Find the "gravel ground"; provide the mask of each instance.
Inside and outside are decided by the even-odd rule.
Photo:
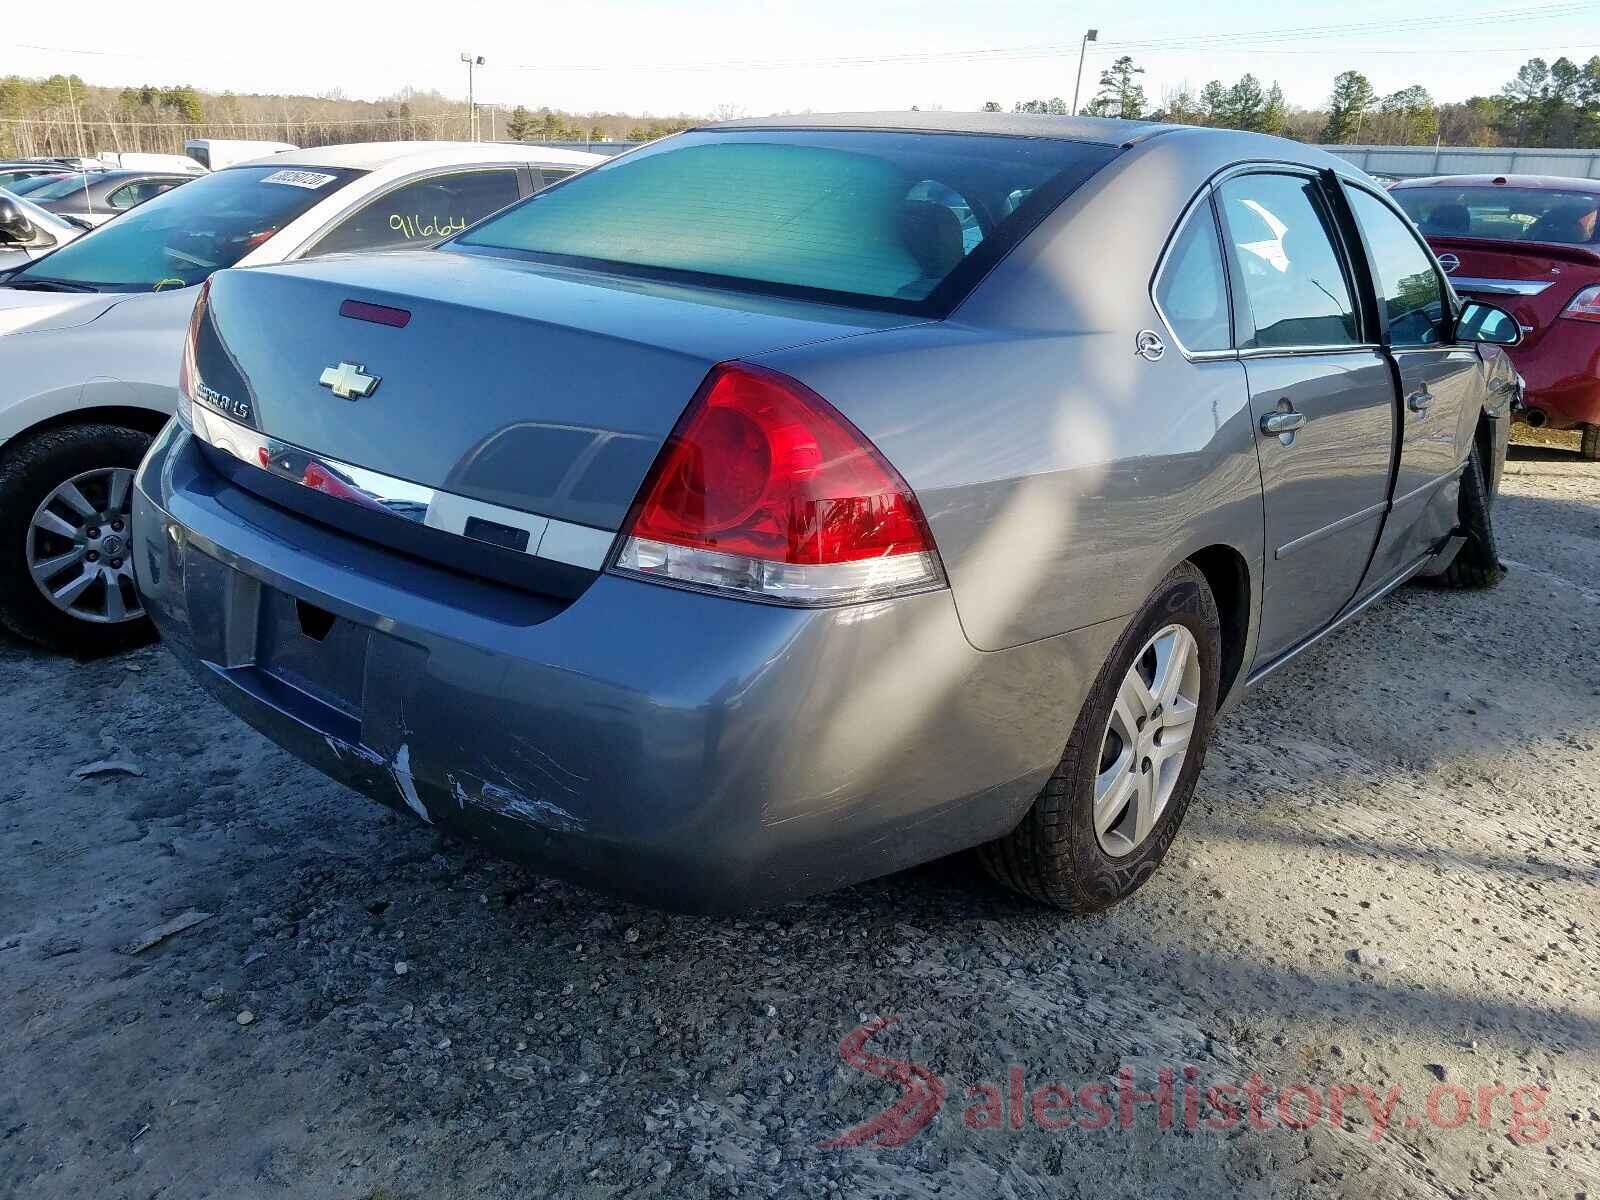
[[[1102,918],[1072,922],[996,891],[962,858],[740,920],[665,916],[547,880],[411,823],[322,779],[196,695],[157,648],[80,665],[0,642],[0,1194],[36,1198],[639,1196],[1595,1196],[1600,1175],[1600,832],[1600,470],[1555,447],[1515,449],[1497,515],[1511,576],[1487,595],[1407,588],[1269,682],[1223,724],[1174,854],[1140,895]],[[1170,1122],[1151,1100],[1120,1110],[1122,1067],[1141,1096],[1177,1072]],[[213,915],[138,955],[126,943],[190,909]],[[118,759],[143,772],[72,780],[74,768]]]

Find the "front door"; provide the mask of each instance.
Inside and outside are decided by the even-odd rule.
[[[1355,596],[1372,556],[1387,505],[1395,435],[1394,377],[1380,347],[1364,342],[1352,278],[1322,183],[1313,175],[1278,171],[1233,176],[1218,187],[1236,288],[1239,345],[1247,374],[1264,490],[1267,556],[1257,662],[1266,663],[1326,626]]]
[[[1370,580],[1376,586],[1437,548],[1456,525],[1459,469],[1473,441],[1483,376],[1476,345],[1452,343],[1449,304],[1443,281],[1422,241],[1388,204],[1363,188],[1346,184],[1345,190],[1372,265],[1383,333],[1400,380],[1402,436],[1392,509]]]

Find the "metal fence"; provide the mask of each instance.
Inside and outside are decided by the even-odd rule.
[[[1407,178],[1437,175],[1542,175],[1575,178],[1600,179],[1600,150],[1579,149],[1440,147],[1325,145],[1320,148],[1346,159],[1368,172]]]

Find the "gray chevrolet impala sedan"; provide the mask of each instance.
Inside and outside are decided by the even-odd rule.
[[[1414,575],[1474,587],[1499,579],[1491,513],[1518,377],[1500,350],[1519,330],[1500,309],[1459,301],[1411,223],[1370,177],[1314,149],[1258,135],[1104,120],[939,113],[784,118],[717,125],[659,141],[546,190],[426,251],[218,272],[197,302],[182,366],[180,409],[138,471],[132,530],[138,587],[168,646],[227,707],[317,767],[369,796],[571,879],[671,908],[737,908],[823,891],[973,846],[1005,884],[1077,913],[1099,909],[1137,890],[1167,853],[1189,804],[1217,715],[1265,675]]]

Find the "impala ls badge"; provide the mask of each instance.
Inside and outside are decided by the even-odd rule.
[[[321,385],[329,387],[335,396],[351,400],[371,396],[381,381],[381,377],[365,375],[363,365],[341,362],[337,367],[324,369],[320,377]]]

